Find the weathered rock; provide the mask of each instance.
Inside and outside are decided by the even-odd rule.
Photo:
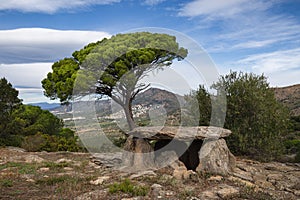
[[[122,153],[120,152],[116,153],[97,153],[93,154],[91,161],[95,163],[95,164],[107,167],[116,167],[121,165],[122,161]]]
[[[162,186],[158,184],[153,184],[150,189],[149,196],[152,200],[162,199],[164,194],[163,193],[163,186]]]
[[[227,185],[220,185],[219,188],[216,193],[217,193],[217,195],[223,199],[227,199],[235,197],[239,195],[239,190],[237,188]]]
[[[134,171],[145,170],[154,168],[154,155],[153,150],[149,143],[144,139],[137,138],[133,138],[131,135],[130,137],[128,137],[124,147],[125,152],[124,152],[122,157],[123,163],[124,166],[127,167],[127,170]]]
[[[41,163],[45,161],[44,159],[36,155],[27,155],[25,158],[25,162],[28,163]]]
[[[252,172],[249,172],[243,171],[237,168],[235,168],[233,173],[232,174],[236,177],[240,178],[244,180],[251,181],[252,183],[253,179],[251,173]]]
[[[183,180],[184,178],[184,176],[187,172],[188,171],[184,164],[181,161],[177,160],[171,164],[171,166],[174,170],[172,174],[175,179],[179,180]]]
[[[232,181],[239,184],[240,185],[241,185],[251,188],[255,188],[256,186],[255,184],[249,181],[244,180],[236,177],[231,176],[227,178],[229,179],[228,180]]]
[[[74,169],[70,167],[64,167],[63,169],[67,171],[73,171]]]
[[[154,140],[170,139],[185,140],[192,141],[190,140],[197,139],[202,140],[208,138],[223,138],[228,136],[232,133],[231,132],[230,130],[218,127],[207,126],[187,127],[165,126],[161,129],[160,127],[139,127],[128,133],[130,135],[137,137],[141,137]]]
[[[131,198],[123,198],[120,200],[143,200],[143,197],[133,197]]]
[[[183,173],[183,179],[186,180],[190,180],[194,182],[199,182],[199,177],[198,175],[195,171],[189,170]]]
[[[37,170],[40,172],[47,172],[51,169],[48,167],[42,167]]]
[[[144,171],[138,172],[137,174],[133,174],[128,178],[132,179],[135,179],[141,177],[156,177],[157,175],[155,172],[151,171],[147,170],[149,171]]]
[[[78,196],[75,198],[73,199],[76,200],[88,200],[101,199],[105,199],[103,198],[107,199],[106,197],[108,192],[106,191],[108,190],[96,190],[94,191],[88,192]]]
[[[168,165],[172,165],[173,163],[178,161],[178,157],[175,151],[166,151],[159,153],[155,160],[155,164],[158,169],[164,167]]]
[[[99,177],[95,180],[92,180],[91,179],[90,184],[95,185],[99,185],[103,184],[103,182],[111,178],[108,176],[101,176],[103,177]]]
[[[57,163],[70,163],[74,162],[70,159],[60,158],[62,159],[58,159],[57,161],[54,162]]]
[[[218,200],[220,199],[217,194],[213,191],[212,190],[208,190],[206,191],[200,192],[202,193],[198,196],[200,200]]]
[[[200,163],[196,170],[199,172],[203,172],[203,171],[216,174],[228,175],[232,172],[235,166],[235,158],[229,150],[224,139],[205,139],[199,153],[199,157]]]
[[[212,176],[206,180],[210,181],[221,182],[224,178],[224,177],[217,175],[216,176]]]
[[[6,147],[7,150],[17,152],[26,152],[26,150],[22,148],[10,146]]]

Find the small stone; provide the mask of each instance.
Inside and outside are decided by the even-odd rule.
[[[64,167],[63,169],[67,171],[73,171],[73,168],[69,167]]]
[[[262,188],[267,188],[273,190],[275,190],[275,188],[272,183],[271,183],[267,181],[258,180],[260,181],[255,181],[255,185],[256,185]]]
[[[28,182],[35,183],[36,181],[32,179],[31,180],[30,178],[25,181]]]
[[[28,163],[41,163],[45,161],[44,159],[36,155],[29,155],[25,157],[25,162]]]
[[[69,163],[74,162],[72,160],[63,158],[62,159],[58,159],[55,163]]]
[[[174,194],[174,192],[172,191],[168,191],[164,194],[167,196],[173,196]]]
[[[47,167],[41,167],[43,168],[39,168],[38,171],[41,172],[47,172],[51,169]]]
[[[235,177],[231,176],[227,179],[236,183],[237,183],[241,184],[247,187],[254,188],[256,187],[253,183],[242,179]]]
[[[22,148],[10,146],[6,147],[7,150],[15,152],[26,152],[26,150]]]
[[[187,200],[201,200],[199,198],[195,197],[191,197],[191,198]]]
[[[162,188],[164,187],[158,184],[153,184],[151,187],[150,193],[149,194],[150,198],[154,200],[158,199],[162,199],[163,198],[163,194],[161,193],[163,193]]]
[[[103,184],[103,182],[111,178],[108,176],[104,176],[102,177],[98,177],[96,180],[92,181],[94,180],[90,181],[90,184],[95,185],[99,185]]]
[[[187,180],[191,180],[195,182],[199,181],[199,177],[197,173],[191,170],[187,170],[189,171],[185,171],[183,174],[183,179]]]
[[[227,185],[222,185],[220,190],[217,191],[217,195],[223,199],[227,198],[226,199],[234,197],[239,195],[239,190],[231,186]]]
[[[88,192],[76,197],[76,198],[73,199],[76,200],[87,200],[102,199],[104,198],[104,199],[108,199],[104,197],[106,197],[106,196],[108,192],[106,191],[108,190],[96,190],[94,191]]]
[[[300,196],[300,190],[296,190],[295,192],[294,190],[294,193],[296,196]]]
[[[223,179],[223,177],[218,175],[216,176],[212,176],[208,179],[206,180],[211,181],[221,182]]]
[[[156,177],[157,175],[155,172],[151,171],[142,171],[136,174],[131,175],[129,178],[131,179],[135,179],[141,177]]]
[[[202,192],[200,196],[199,197],[199,198],[204,200],[209,199],[211,200],[216,199],[220,199],[216,194],[215,192],[208,190],[203,192]]]

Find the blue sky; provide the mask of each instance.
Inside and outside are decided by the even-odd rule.
[[[188,1],[178,0],[141,0],[137,1],[131,0],[75,0],[71,1],[63,0],[30,0],[24,1],[0,0],[0,77],[5,76],[20,92],[20,97],[26,102],[38,102],[48,100],[43,96],[40,82],[51,69],[51,64],[59,59],[70,56],[72,52],[81,48],[87,44],[115,34],[133,29],[145,27],[160,27],[178,31],[192,38],[203,47],[213,60],[221,74],[225,74],[232,70],[251,72],[258,74],[264,73],[269,79],[271,86],[285,86],[300,83],[300,0],[192,0]]]

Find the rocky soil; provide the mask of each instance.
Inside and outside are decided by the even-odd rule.
[[[198,173],[191,171],[187,171],[184,166],[174,165],[154,171],[148,171],[132,173],[127,173],[113,170],[104,166],[100,166],[91,161],[90,154],[86,153],[79,153],[59,152],[55,153],[39,152],[25,152],[21,149],[15,148],[0,148],[0,199],[75,199],[79,200],[98,199],[118,199],[128,200],[133,199],[190,199],[188,200],[224,199],[300,199],[300,165],[291,163],[276,163],[278,162],[265,163],[239,158],[237,158],[235,171],[228,176],[224,176],[212,174]]]

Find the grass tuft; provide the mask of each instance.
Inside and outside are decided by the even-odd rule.
[[[133,196],[145,196],[148,192],[149,188],[144,186],[137,186],[133,185],[133,184],[129,179],[125,179],[120,183],[115,183],[109,186],[109,193],[113,194],[116,193],[121,192],[129,194]]]

